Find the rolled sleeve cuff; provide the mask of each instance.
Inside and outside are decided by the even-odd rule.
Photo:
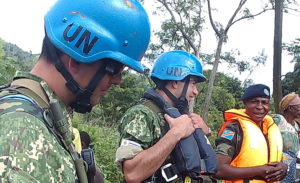
[[[138,146],[130,145],[126,145],[128,146],[121,146],[117,149],[116,154],[116,159],[115,161],[117,165],[121,170],[122,168],[122,163],[126,160],[131,159],[136,156],[136,155],[142,151],[143,151],[142,147]]]

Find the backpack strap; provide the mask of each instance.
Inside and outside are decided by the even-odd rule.
[[[163,168],[165,173],[165,176],[170,177],[178,173],[176,169],[175,165],[169,166],[168,167],[165,165],[171,165],[170,163],[173,161],[171,157],[172,156],[169,156],[159,169],[150,177],[142,182],[145,183],[151,182],[156,183],[166,183],[166,182],[161,173],[161,169]],[[146,98],[142,98],[137,104],[139,104],[143,105],[147,107],[151,110],[158,116],[160,115],[158,114],[163,114],[165,113],[163,109],[162,109],[155,103],[151,100]],[[166,134],[169,129],[169,128],[168,124],[164,125],[163,125],[160,120],[159,124],[161,131],[160,138],[151,142],[151,146],[152,146],[156,143]],[[147,123],[149,129],[153,129],[153,127],[149,126],[152,124]],[[152,136],[154,137],[154,129],[153,132]]]
[[[0,96],[1,98],[6,99],[13,98],[13,95],[19,94],[20,96],[15,100],[21,99],[23,94],[23,98],[27,98],[28,100],[27,101],[33,104],[32,106],[38,111],[40,111],[41,115],[35,116],[38,117],[43,122],[49,131],[49,132],[53,134],[62,147],[64,147],[67,151],[67,148],[62,137],[56,130],[53,125],[53,119],[50,110],[49,99],[44,90],[41,86],[39,82],[30,79],[24,78],[20,78],[13,81],[8,85],[3,86],[0,91],[5,92],[4,94]]]
[[[11,87],[17,86],[15,89],[20,92],[20,93],[33,98],[38,104],[38,105],[44,109],[47,108],[49,108],[49,99],[43,88],[41,86],[39,82],[30,79],[24,78],[14,80],[11,84]]]
[[[165,112],[151,100],[143,98],[142,101],[144,102],[140,103],[146,106],[150,109],[156,114],[157,114],[158,117],[160,113],[163,114],[165,114]],[[160,127],[161,131],[161,136],[159,137],[162,137],[168,132],[169,128],[168,124],[164,125],[161,124],[161,122],[159,122]],[[154,144],[157,142],[151,142]]]
[[[4,96],[2,94],[0,97],[4,97],[9,95],[19,94],[23,95],[27,98],[34,99],[33,105],[37,108],[43,113],[43,119],[40,120],[44,122],[49,132],[53,134],[57,140],[71,155],[75,165],[77,175],[81,183],[88,183],[87,177],[87,173],[85,169],[84,160],[77,154],[75,154],[75,150],[71,151],[69,147],[67,146],[66,142],[62,136],[63,134],[59,133],[55,128],[53,124],[58,123],[60,127],[64,124],[63,120],[55,121],[53,112],[51,107],[49,98],[42,87],[39,82],[30,79],[24,78],[18,78],[12,82],[10,86],[8,85],[0,89],[0,91],[9,91],[5,92]],[[60,116],[62,116],[62,112],[63,111],[59,110]],[[57,101],[57,105],[59,105],[58,103]]]

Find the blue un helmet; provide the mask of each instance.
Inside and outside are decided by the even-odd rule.
[[[58,0],[56,3],[45,16],[45,28],[47,35],[52,43],[60,50],[79,62],[85,63],[89,63],[105,59],[111,59],[119,62],[139,72],[143,72],[143,68],[140,61],[144,54],[148,46],[150,37],[150,25],[147,14],[141,4],[136,0],[91,0],[87,1],[83,0]]]
[[[90,98],[98,84],[106,74],[114,75],[119,72],[123,64],[139,72],[144,70],[140,61],[144,54],[148,46],[150,37],[150,24],[147,14],[141,4],[136,0],[58,0],[45,16],[45,29],[46,33],[45,40],[53,44],[47,44],[47,49],[51,52],[52,60],[56,61],[55,66],[58,71],[62,74],[66,81],[66,87],[75,95],[75,99],[68,104],[77,112],[82,113],[90,112],[93,107],[90,102]],[[60,60],[57,49],[66,54],[76,61],[83,63],[89,63],[99,61],[103,61],[103,63],[86,88],[82,88],[74,79]]]
[[[197,82],[202,82],[206,80],[206,78],[203,74],[202,66],[200,62],[193,54],[182,51],[176,50],[174,51],[167,52],[158,57],[154,64],[153,68],[150,75],[152,79],[156,84],[159,89],[163,90],[168,97],[174,102],[175,106],[181,114],[188,114],[188,102],[186,98],[186,94],[190,80],[191,78],[195,78]],[[171,93],[165,86],[166,83],[162,81],[184,81],[185,83],[183,88],[181,92],[181,96],[178,98]]]
[[[154,64],[153,68],[151,72],[151,78],[156,78],[160,80],[170,80],[179,81],[184,79],[188,76],[195,76],[198,78],[198,82],[202,82],[206,80],[206,78],[203,74],[203,71],[202,66],[200,62],[193,54],[183,51],[176,50],[174,51],[170,51],[165,53],[158,57]]]

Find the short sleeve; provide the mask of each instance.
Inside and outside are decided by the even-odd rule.
[[[121,119],[119,131],[121,135],[120,145],[116,152],[116,161],[118,166],[122,168],[122,161],[133,158],[137,154],[143,150],[148,148],[152,146],[155,141],[160,138],[161,134],[159,119],[161,118],[157,115],[150,109],[144,105],[140,104],[135,106],[134,106],[127,111]]]
[[[140,104],[133,107],[127,111],[121,119],[121,124],[119,129],[121,136],[121,140],[124,139],[131,140],[136,142],[140,144],[143,149],[146,149],[153,145],[152,144],[154,140],[160,138],[161,132],[159,122],[159,117],[150,109],[146,106]]]
[[[232,122],[227,125],[222,132],[217,138],[215,142],[216,142],[216,152],[217,154],[221,154],[232,158],[237,154],[240,148],[242,137],[240,133],[241,133],[241,130],[239,129],[238,122]]]

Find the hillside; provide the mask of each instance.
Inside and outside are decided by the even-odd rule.
[[[39,55],[40,54],[33,54],[29,52],[24,51],[16,45],[11,43],[4,42],[3,49],[5,54],[4,55],[5,58],[8,59],[12,59],[16,61],[17,65],[19,65],[19,68],[17,69],[23,69],[21,70],[29,71],[32,67],[36,61]]]
[[[32,67],[36,61],[39,55],[38,54],[34,54],[24,51],[16,45],[11,43],[6,42],[0,38],[0,85],[9,82],[12,78],[16,70],[29,71]]]

